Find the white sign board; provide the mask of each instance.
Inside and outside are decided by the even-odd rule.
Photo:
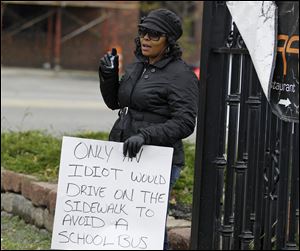
[[[143,146],[137,157],[132,159],[123,156],[123,143],[68,137],[63,137],[59,175],[56,207],[51,249],[82,250],[155,250],[163,249],[163,245],[169,190],[169,182],[172,160],[173,148],[152,146]]]

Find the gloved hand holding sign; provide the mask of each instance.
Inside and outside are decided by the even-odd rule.
[[[124,156],[126,156],[128,151],[128,156],[131,158],[136,157],[137,154],[140,150],[143,145],[144,145],[145,141],[144,137],[142,134],[139,134],[132,136],[129,138],[124,142],[123,151]]]

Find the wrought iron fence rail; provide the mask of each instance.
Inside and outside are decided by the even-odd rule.
[[[191,249],[204,250],[211,250],[286,249],[292,250],[299,249],[299,186],[299,124],[281,121],[274,115],[264,95],[249,55],[238,31],[234,24],[224,2],[215,2],[204,3],[204,23],[201,59],[200,100],[198,121],[195,172]]]

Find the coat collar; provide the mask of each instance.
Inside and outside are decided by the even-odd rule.
[[[151,66],[153,66],[160,69],[164,68],[169,62],[173,60],[173,57],[167,57],[165,58],[164,58],[157,62],[153,65]],[[149,65],[148,60],[146,57],[140,55],[136,55],[137,61],[137,63],[143,63],[145,65]]]

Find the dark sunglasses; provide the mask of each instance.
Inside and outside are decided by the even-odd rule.
[[[140,38],[144,38],[146,35],[147,33],[149,38],[149,39],[155,41],[157,41],[161,38],[159,37],[165,36],[165,34],[149,29],[141,27],[138,29],[138,33]]]

